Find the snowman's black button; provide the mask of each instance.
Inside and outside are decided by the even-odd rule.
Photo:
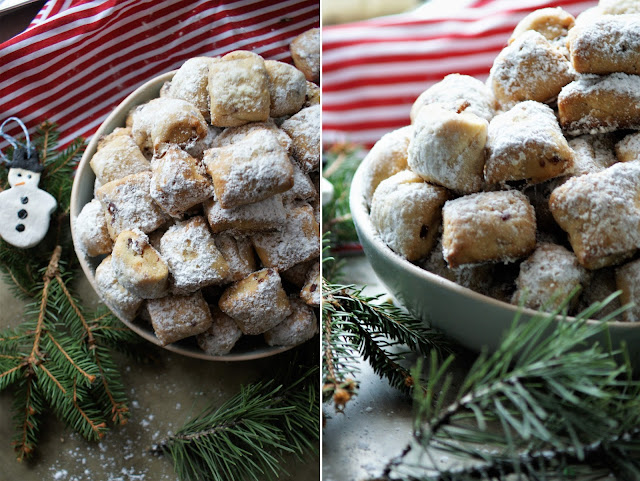
[[[18,217],[21,219],[25,219],[28,215],[27,211],[23,209],[21,209],[18,213]]]
[[[22,232],[26,229],[25,228],[24,224],[17,224],[15,228],[18,232]]]
[[[23,204],[27,204],[29,201],[28,197],[26,196],[25,196],[21,198],[21,203]]]

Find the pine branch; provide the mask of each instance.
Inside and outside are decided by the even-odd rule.
[[[628,473],[639,473],[640,451],[640,381],[634,380],[625,350],[611,351],[602,347],[596,340],[606,335],[606,323],[587,324],[594,308],[579,315],[575,321],[556,322],[557,312],[538,316],[526,323],[515,322],[494,354],[479,356],[463,382],[454,402],[447,406],[442,403],[451,385],[445,373],[447,367],[432,359],[427,383],[424,390],[415,390],[417,412],[415,442],[389,463],[381,479],[431,480],[502,479],[508,474],[524,474],[530,479],[569,479],[567,473],[607,469],[615,465],[622,479],[631,479]],[[407,461],[408,454],[417,449],[426,454],[435,449],[475,461],[461,469],[441,470],[434,461],[415,466]],[[440,400],[434,403],[433,392],[440,392]],[[491,451],[480,447],[491,446]]]
[[[294,454],[300,458],[307,453],[315,451],[315,443],[319,438],[319,411],[317,391],[317,367],[299,367],[293,370],[295,382],[261,382],[242,387],[241,392],[218,408],[210,407],[188,422],[177,432],[154,447],[153,452],[167,454],[172,458],[175,470],[180,480],[260,480],[277,478],[282,471],[281,465],[285,454]]]
[[[43,122],[33,143],[38,149],[45,168],[41,178],[42,187],[57,198],[58,208],[52,217],[50,230],[44,240],[36,247],[29,249],[18,249],[0,240],[0,269],[19,295],[31,300],[25,309],[24,320],[18,327],[0,332],[0,390],[13,388],[16,431],[13,444],[19,460],[27,459],[34,453],[39,435],[39,420],[51,411],[71,428],[90,440],[100,439],[106,432],[109,424],[125,424],[129,416],[126,392],[111,352],[117,347],[125,351],[141,340],[111,315],[103,313],[87,313],[68,287],[74,276],[76,263],[71,241],[68,212],[73,170],[84,147],[84,141],[78,138],[64,151],[58,152],[56,148],[59,135],[54,124]]]
[[[339,412],[357,391],[357,384],[353,379],[357,374],[356,363],[360,356],[367,360],[377,374],[389,381],[392,386],[406,393],[410,392],[414,383],[413,377],[407,368],[401,365],[409,352],[396,350],[402,346],[408,347],[411,352],[424,356],[432,352],[439,353],[449,348],[442,335],[423,326],[422,322],[413,318],[390,303],[377,303],[379,296],[369,297],[362,294],[362,290],[352,286],[334,285],[323,281],[323,323],[324,327],[323,348],[323,396],[325,401],[332,399]]]

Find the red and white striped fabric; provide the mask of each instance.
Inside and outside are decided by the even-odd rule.
[[[319,0],[49,0],[26,31],[0,45],[0,121],[10,116],[18,116],[32,131],[43,119],[58,123],[61,133],[61,146],[65,146],[77,136],[89,137],[117,104],[136,88],[153,77],[179,67],[187,59],[194,56],[217,56],[239,49],[251,50],[269,59],[290,61],[289,42],[305,30],[319,26]],[[17,126],[10,134],[20,133]]]
[[[465,0],[433,0],[433,5],[427,4],[416,12],[350,24],[323,28],[323,142],[325,146],[338,142],[352,142],[370,147],[385,133],[409,124],[410,107],[419,94],[448,74],[458,72],[485,80],[496,56],[502,50],[515,26],[525,15],[539,8],[560,6],[574,15],[598,4],[596,0]],[[446,6],[437,9],[435,3]]]

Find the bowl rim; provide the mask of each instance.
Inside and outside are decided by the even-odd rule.
[[[379,255],[384,256],[385,260],[431,283],[436,283],[451,292],[468,297],[475,300],[489,304],[496,308],[501,308],[511,312],[514,318],[519,314],[526,314],[532,317],[545,313],[527,307],[523,307],[508,303],[474,291],[422,268],[412,263],[392,250],[384,243],[376,232],[370,219],[369,210],[364,194],[364,177],[368,162],[366,156],[358,167],[353,177],[350,188],[350,209],[354,223],[357,227],[358,234],[364,236],[376,250]],[[631,329],[639,327],[640,323],[617,321],[607,321],[607,327],[618,329]],[[556,315],[556,321],[575,321],[575,316]],[[602,321],[591,319],[585,321],[590,324],[596,324]]]
[[[70,225],[75,252],[85,276],[103,304],[122,322],[133,331],[146,340],[166,350],[192,358],[213,361],[248,361],[276,355],[289,350],[297,346],[266,346],[255,351],[232,353],[220,356],[210,355],[203,351],[172,344],[162,345],[152,331],[144,328],[118,314],[106,303],[99,296],[94,276],[94,270],[89,264],[87,257],[83,252],[79,241],[75,233],[74,223],[78,215],[85,204],[80,205],[80,193],[81,189],[79,179],[89,174],[96,178],[88,163],[95,152],[99,139],[122,125],[111,125],[124,111],[128,112],[134,107],[145,102],[139,99],[143,94],[153,89],[159,90],[165,82],[170,81],[178,70],[173,70],[152,78],[137,88],[115,107],[92,136],[77,166],[72,187],[70,207]]]

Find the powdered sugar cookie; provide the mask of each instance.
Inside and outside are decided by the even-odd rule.
[[[147,308],[155,335],[163,346],[191,336],[197,335],[209,329],[213,322],[209,308],[200,291],[193,294],[182,296],[171,295],[158,299],[147,300]]]
[[[302,108],[306,100],[307,88],[307,82],[303,73],[293,66],[283,62],[272,60],[265,60],[265,66],[269,78],[270,108],[270,117],[278,117],[295,114]]]
[[[290,296],[289,299],[292,313],[277,325],[264,333],[264,337],[267,344],[271,346],[294,346],[302,343],[314,337],[318,332],[318,323],[314,310],[294,296]]]
[[[130,134],[132,130],[124,128],[117,128],[112,133],[101,139],[95,154],[91,157],[90,165],[98,181],[102,184],[136,173],[150,170],[150,165],[138,146],[134,141]]]
[[[105,303],[120,316],[126,319],[130,320],[134,318],[143,301],[140,297],[130,292],[118,282],[113,269],[112,260],[112,255],[104,258],[95,270],[95,281],[98,294]]]
[[[257,232],[272,231],[279,229],[286,221],[286,213],[283,204],[282,195],[275,195],[262,201],[225,209],[217,202],[212,199],[206,201],[203,205],[205,214],[213,233],[227,232],[236,235],[244,235]]]
[[[74,223],[75,233],[84,250],[88,256],[97,256],[103,254],[110,254],[113,247],[113,242],[108,231],[105,215],[101,203],[96,199],[94,199],[85,205],[76,219]]]
[[[321,124],[320,120],[321,106],[317,105],[303,109],[281,124],[281,128],[292,138],[292,154],[304,172],[308,172],[319,169],[320,161],[320,138]]]
[[[621,162],[627,162],[636,160],[640,160],[640,132],[633,133],[626,136],[615,145],[615,152],[617,160]]]
[[[177,71],[173,77],[165,95],[167,97],[184,100],[196,106],[206,121],[210,122],[210,109],[208,85],[209,68],[212,62],[219,60],[209,57],[194,57],[185,61]]]
[[[320,30],[317,28],[313,28],[299,35],[293,39],[290,45],[291,56],[296,67],[303,72],[307,80],[319,84],[320,78]]]
[[[559,7],[555,8],[544,8],[533,11],[521,20],[515,28],[509,41],[510,44],[519,36],[525,32],[531,30],[535,31],[544,36],[547,40],[552,41],[564,38],[573,27],[575,23],[575,18],[568,12]]]
[[[197,342],[200,348],[205,352],[214,356],[222,356],[228,354],[233,348],[242,335],[242,333],[233,319],[226,315],[216,306],[210,306],[212,318],[212,325],[204,332],[197,335]]]

